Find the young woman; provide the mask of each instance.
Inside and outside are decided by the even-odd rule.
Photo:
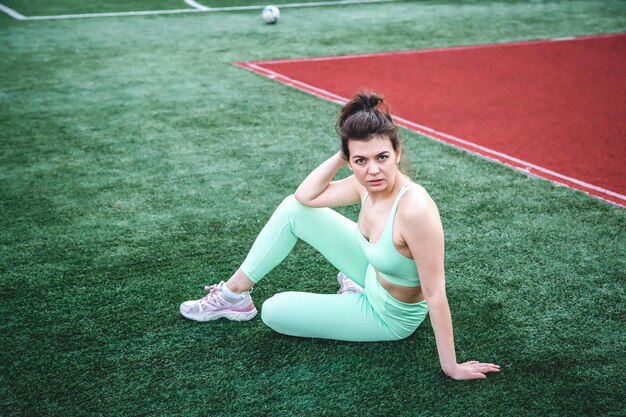
[[[225,317],[231,320],[251,320],[257,313],[250,295],[251,288],[288,255],[299,237],[312,246],[342,272],[337,276],[341,286],[338,294],[317,294],[301,292],[285,292],[277,294],[265,301],[262,307],[262,320],[277,332],[294,336],[354,341],[387,341],[404,339],[414,332],[429,312],[436,339],[441,366],[445,373],[455,379],[485,378],[487,373],[500,371],[498,365],[473,361],[457,364],[454,345],[452,321],[445,289],[444,262],[444,236],[438,209],[424,188],[413,182],[400,171],[401,148],[397,128],[387,111],[382,108],[383,99],[375,94],[361,93],[342,108],[337,124],[337,130],[341,139],[341,150],[313,170],[292,196],[287,197],[278,207],[257,238],[244,262],[228,281],[206,287],[209,293],[201,299],[184,302],[180,307],[182,315],[192,320],[205,321]],[[357,224],[329,208],[360,203],[362,208]],[[345,163],[354,174],[340,181],[331,181]]]

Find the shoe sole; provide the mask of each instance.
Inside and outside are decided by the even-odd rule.
[[[203,322],[208,321],[213,321],[221,318],[225,318],[232,321],[247,321],[253,319],[257,314],[256,307],[252,310],[247,312],[208,312],[207,314],[199,315],[195,315],[187,313],[180,309],[180,313],[186,318],[191,320]]]

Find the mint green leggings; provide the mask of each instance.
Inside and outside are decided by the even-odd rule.
[[[241,267],[242,271],[255,283],[281,262],[290,252],[299,238],[318,250],[329,262],[365,289],[364,294],[321,294],[302,292],[285,292],[276,294],[264,302],[261,309],[261,315],[263,322],[279,333],[293,336],[331,339],[347,341],[386,341],[403,339],[412,334],[425,318],[428,310],[425,302],[406,303],[393,298],[379,283],[375,271],[360,248],[355,235],[356,223],[329,208],[313,208],[301,205],[292,194],[280,204],[257,238]]]

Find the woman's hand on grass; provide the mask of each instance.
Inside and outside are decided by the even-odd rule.
[[[486,378],[486,374],[490,372],[499,372],[500,366],[495,364],[487,363],[483,363],[476,361],[469,361],[461,364],[457,364],[455,368],[447,374],[451,377],[457,380],[480,379]]]

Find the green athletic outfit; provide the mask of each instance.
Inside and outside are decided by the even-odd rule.
[[[329,208],[313,208],[301,205],[292,194],[280,204],[257,238],[241,267],[242,271],[256,283],[287,256],[299,238],[311,245],[338,269],[364,288],[364,294],[320,294],[301,292],[285,292],[276,294],[264,302],[261,309],[262,320],[277,332],[294,336],[331,339],[349,341],[386,341],[403,339],[412,334],[424,319],[428,311],[426,302],[406,303],[393,298],[378,282],[376,270],[388,281],[403,286],[419,286],[419,279],[415,262],[399,254],[392,241],[392,229],[398,202],[411,183],[406,183],[397,194],[381,238],[375,243],[371,243],[364,238],[357,224]]]

